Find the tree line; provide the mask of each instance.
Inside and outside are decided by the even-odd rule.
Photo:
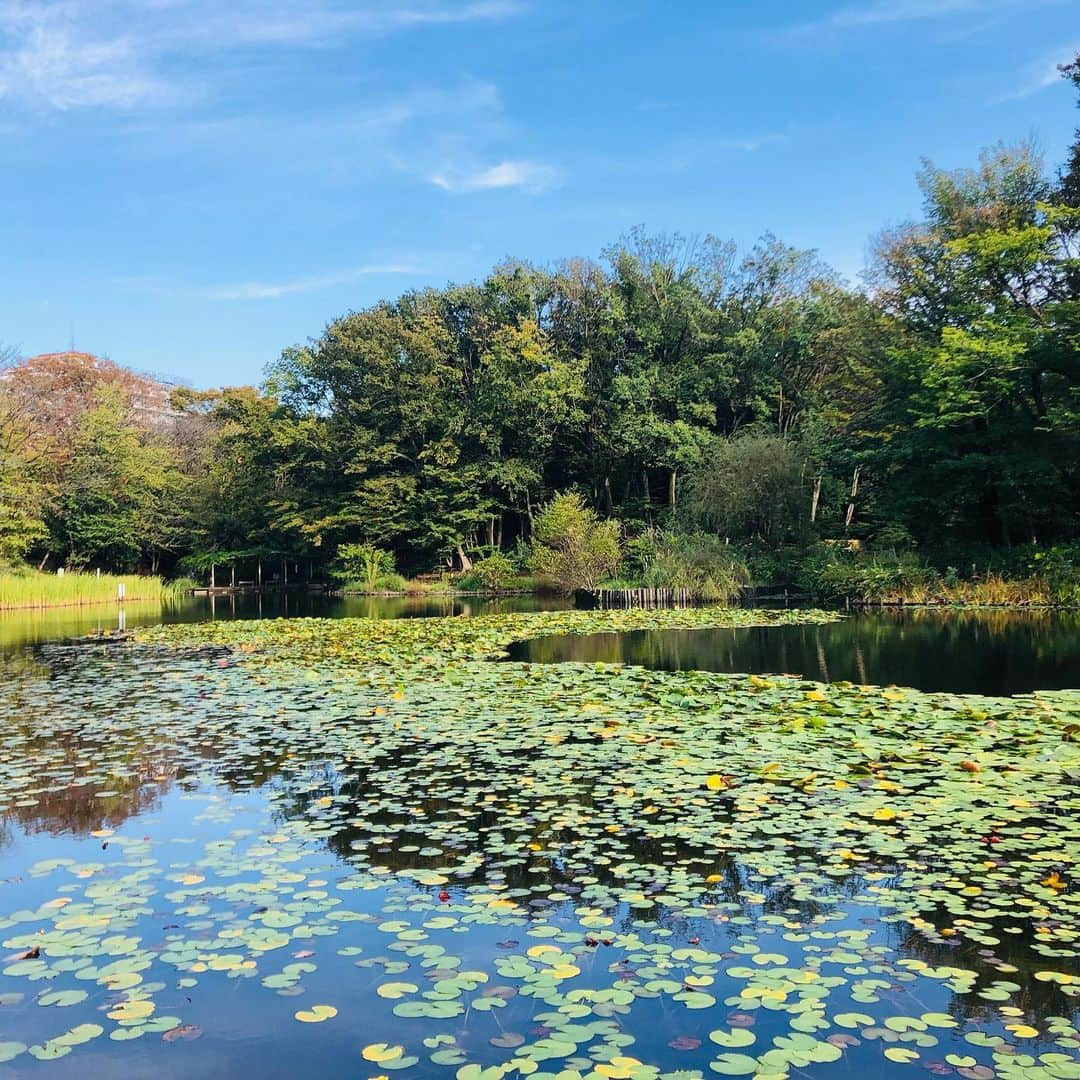
[[[474,551],[509,550],[532,539],[539,508],[568,491],[630,538],[658,529],[707,535],[738,545],[778,548],[829,538],[924,550],[1066,544],[1080,534],[1080,134],[1060,170],[1048,170],[1034,145],[994,146],[970,168],[949,172],[927,163],[919,173],[923,217],[877,237],[866,283],[852,288],[815,255],[766,236],[748,252],[715,237],[652,236],[636,230],[592,260],[576,259],[547,267],[507,260],[478,283],[415,291],[336,318],[310,343],[284,350],[260,388],[174,389],[163,406],[159,384],[92,357],[10,358],[0,377],[0,558],[56,565],[157,569],[198,568],[231,554],[284,557],[326,567],[344,544],[391,550],[402,568],[468,567]],[[1080,91],[1080,57],[1062,72]]]

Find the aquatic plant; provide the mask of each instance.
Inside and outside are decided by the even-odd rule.
[[[1080,836],[1080,692],[1066,691],[998,699],[866,686],[601,665],[531,665],[499,661],[512,641],[540,635],[626,629],[787,624],[835,615],[713,610],[569,612],[390,622],[299,620],[152,628],[123,646],[52,650],[51,676],[17,675],[1,690],[0,803],[10,828],[76,832],[86,844],[60,855],[45,848],[4,891],[5,995],[25,995],[0,1058],[59,1058],[98,1038],[114,1039],[117,1063],[129,1040],[161,1039],[197,1074],[200,1027],[222,1031],[221,991],[272,1026],[289,1024],[320,1069],[493,1080],[503,1076],[688,1080],[711,1073],[773,1077],[924,1070],[971,1080],[1069,1080],[1077,1075],[1080,895],[1075,887]],[[146,828],[147,799],[170,807]]]

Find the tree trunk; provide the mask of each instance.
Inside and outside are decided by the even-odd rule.
[[[495,519],[493,515],[489,516],[488,525],[488,547],[494,547],[495,541]]]
[[[216,586],[216,565],[212,563],[210,571],[210,587],[212,591]]]
[[[668,503],[669,507],[674,508],[676,504],[676,494],[677,472],[673,469],[670,474],[668,488]]]
[[[861,465],[854,468],[850,498],[845,517],[845,530],[849,529],[855,513],[856,502],[855,502],[858,491],[858,487],[861,470]]]
[[[43,572],[51,556],[51,552],[46,552],[41,560],[38,565],[38,570]]]
[[[815,523],[819,504],[822,482],[822,477],[819,475],[815,480],[813,490],[810,515],[810,522]]]
[[[462,545],[459,543],[457,547],[457,554],[459,559],[462,572],[470,572],[473,568],[473,564],[463,549]]]
[[[605,474],[604,483],[604,491],[606,511],[609,516],[612,514],[614,505],[612,496],[610,476]]]

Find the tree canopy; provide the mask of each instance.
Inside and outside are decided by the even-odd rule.
[[[579,258],[548,267],[507,260],[479,282],[415,291],[333,319],[316,339],[284,350],[260,388],[174,389],[92,357],[63,353],[4,365],[0,374],[0,558],[122,568],[195,565],[225,551],[285,555],[330,567],[343,545],[366,545],[391,552],[408,572],[469,563],[469,551],[505,549],[536,536],[538,511],[568,497],[630,537],[672,525],[733,542],[776,545],[819,537],[906,537],[924,545],[1052,543],[1080,533],[1080,135],[1058,171],[1047,168],[1032,144],[991,147],[971,168],[947,171],[926,162],[920,174],[923,215],[878,237],[867,287],[851,288],[817,257],[767,235],[747,252],[713,236],[629,234],[594,261]],[[1062,73],[1080,89],[1080,57]]]

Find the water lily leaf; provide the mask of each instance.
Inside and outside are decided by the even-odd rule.
[[[337,1008],[333,1006],[322,1004],[317,1004],[306,1010],[299,1010],[294,1015],[296,1020],[305,1023],[319,1023],[337,1016],[338,1012]]]

